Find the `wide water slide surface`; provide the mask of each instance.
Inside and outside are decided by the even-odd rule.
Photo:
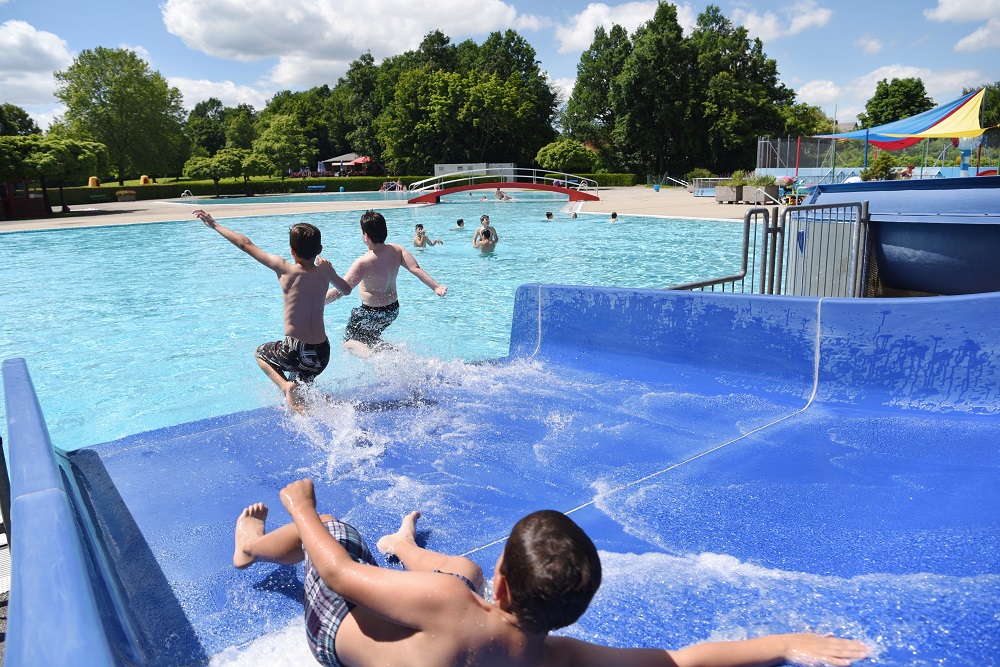
[[[510,525],[527,512],[547,506],[571,513],[601,548],[606,580],[587,614],[567,634],[617,645],[678,647],[697,641],[812,629],[860,638],[875,647],[874,665],[978,665],[992,662],[1000,645],[1000,496],[994,489],[1000,462],[1000,294],[901,300],[846,300],[527,285],[518,290],[508,358],[477,365],[388,355],[372,364],[371,384],[344,391],[303,419],[269,408],[184,424],[70,452],[51,452],[24,363],[9,360],[4,366],[12,470],[14,575],[5,664],[199,664],[220,651],[283,628],[301,614],[301,569],[260,564],[240,572],[231,567],[233,520],[245,505],[261,500],[271,505],[270,526],[287,521],[276,494],[288,482],[307,475],[315,480],[321,509],[348,519],[371,539],[395,529],[404,511],[422,509],[419,538],[432,549],[469,554],[490,574]],[[41,616],[54,616],[83,649],[59,652]]]

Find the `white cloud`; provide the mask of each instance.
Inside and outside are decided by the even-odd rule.
[[[814,80],[807,83],[797,89],[796,96],[798,101],[815,106],[822,106],[834,103],[838,101],[842,94],[842,89],[836,85],[833,81],[825,80]]]
[[[967,52],[978,51],[991,48],[1000,48],[1000,18],[992,18],[987,23],[957,42],[954,47],[955,52]]]
[[[923,11],[925,17],[935,22],[952,22],[956,23],[980,21],[1000,17],[1000,0],[938,0],[937,7]]]
[[[550,78],[549,83],[556,89],[559,99],[560,104],[568,101],[571,95],[576,82],[576,78]]]
[[[514,29],[519,31],[523,30],[538,31],[552,26],[553,23],[550,18],[534,15],[520,14],[514,22]]]
[[[883,44],[881,40],[867,33],[856,39],[854,45],[860,48],[865,54],[874,55],[880,52],[883,48]]]
[[[928,95],[938,103],[946,102],[961,95],[962,88],[979,85],[983,79],[982,73],[975,69],[952,70],[936,70],[894,64],[881,67],[852,81],[845,89],[863,103],[874,95],[877,83],[883,79],[890,81],[894,78],[921,78]]]
[[[151,69],[155,69],[152,65],[151,57],[149,51],[145,48],[141,46],[135,46],[122,43],[118,48],[124,50],[128,50],[134,52],[137,56],[143,60],[149,65]]]
[[[304,3],[277,3],[272,0],[168,0],[160,7],[164,23],[169,32],[181,38],[188,47],[210,55],[240,61],[252,61],[270,57],[297,58],[299,63],[310,58],[349,62],[370,49],[376,60],[417,47],[427,32],[439,29],[457,42],[466,37],[512,26],[518,18],[515,8],[499,0],[441,0],[423,5],[417,12],[409,0],[370,0],[356,3],[328,2]]]
[[[56,87],[53,71],[63,69],[72,64],[73,57],[68,49],[66,41],[54,34],[38,30],[25,21],[11,20],[0,25],[0,93],[2,101],[20,106],[53,103],[53,93]]]
[[[762,14],[737,8],[733,13],[733,21],[746,27],[752,37],[757,37],[766,42],[785,36],[795,35],[811,28],[823,27],[828,23],[833,14],[832,10],[817,6],[815,0],[803,0],[795,6],[790,18],[786,15],[780,15],[769,11]]]
[[[657,5],[657,1],[643,1],[639,2],[629,2],[612,7],[603,3],[591,3],[580,13],[573,17],[569,24],[557,27],[555,36],[559,53],[581,52],[589,48],[593,40],[595,30],[601,25],[608,31],[614,23],[620,25],[630,33],[643,24],[653,18]],[[678,6],[678,18],[683,28],[680,13],[685,10],[691,14],[690,5]]]
[[[199,80],[176,77],[170,77],[167,82],[181,91],[186,109],[190,110],[198,103],[206,100],[211,97],[218,98],[226,107],[233,107],[243,103],[249,104],[257,110],[262,110],[275,91],[251,86],[238,85],[230,81],[211,81],[203,79]]]

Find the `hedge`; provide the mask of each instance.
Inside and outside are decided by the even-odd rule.
[[[342,186],[346,192],[378,191],[384,182],[400,180],[406,185],[427,177],[401,177],[395,178],[363,177],[324,177],[301,179],[289,179],[253,180],[247,183],[225,179],[219,182],[219,195],[244,196],[249,191],[256,195],[294,194],[312,192],[307,186],[326,185],[326,192],[339,192]],[[97,188],[82,187],[64,188],[65,203],[69,206],[87,205],[105,201],[116,201],[116,192],[122,188],[136,192],[136,200],[145,200],[179,198],[186,191],[197,197],[215,197],[216,191],[214,183],[209,180],[198,181],[184,181],[177,183],[128,186],[122,187],[113,182]],[[48,199],[52,206],[59,206],[59,188],[49,186]]]
[[[367,192],[378,191],[385,182],[398,180],[407,185],[429,177],[423,176],[386,177],[382,176],[358,176],[354,177],[324,177],[287,179],[255,180],[246,183],[228,178],[219,182],[219,195],[244,196],[249,191],[256,195],[275,195],[311,192],[307,186],[326,185],[326,192],[339,192],[342,186],[345,192]],[[180,198],[185,190],[197,197],[214,197],[216,193],[215,185],[209,180],[198,181],[184,181],[168,184],[130,185],[123,188],[115,183],[108,183],[98,188],[82,187],[68,187],[63,189],[66,206],[78,206],[116,200],[115,192],[122,189],[135,190],[137,201],[146,200]],[[597,181],[599,187],[635,186],[635,176],[631,174],[615,174],[602,173],[578,175]],[[51,206],[56,207],[60,204],[58,188],[49,186],[48,199]]]

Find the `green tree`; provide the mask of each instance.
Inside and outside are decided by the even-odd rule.
[[[196,156],[188,159],[183,168],[183,172],[186,177],[197,180],[211,179],[215,187],[215,196],[220,197],[219,185],[219,181],[223,178],[231,175],[231,166],[224,161],[218,160],[213,157],[206,157]]]
[[[556,133],[553,126],[558,106],[558,96],[539,66],[535,51],[527,41],[514,30],[491,33],[479,48],[476,70],[485,75],[494,74],[509,86],[517,86],[521,99],[516,122],[509,126],[511,144],[505,146],[505,155],[496,157],[497,161],[510,161],[526,164],[531,163],[539,148],[555,139]]]
[[[875,94],[866,103],[865,112],[857,114],[860,127],[870,128],[892,122],[924,112],[934,107],[936,103],[927,95],[922,79],[911,77],[902,79],[894,78],[890,82],[885,79],[878,82]]]
[[[779,82],[776,61],[765,56],[760,39],[749,39],[747,28],[733,24],[717,6],[709,5],[699,17],[690,41],[696,60],[693,82],[693,103],[690,131],[703,143],[708,162],[721,172],[752,166],[756,152],[756,143],[758,135],[779,134],[785,129],[785,118],[780,108],[793,102],[794,94]]]
[[[257,120],[257,115],[252,106],[248,104],[241,104],[234,108],[227,110],[225,122],[226,147],[251,150],[253,141],[256,135],[255,125]]]
[[[346,136],[354,151],[366,155],[378,157],[382,155],[382,146],[377,138],[376,120],[384,108],[377,105],[375,96],[378,79],[378,69],[370,52],[368,51],[350,64],[344,82],[347,92],[347,105],[350,112],[349,123],[353,129]]]
[[[170,86],[160,73],[150,70],[147,63],[131,50],[98,47],[82,51],[67,69],[54,73],[59,85],[55,95],[67,106],[66,117],[70,128],[79,138],[95,140],[107,146],[111,168],[115,170],[119,183],[123,185],[126,175],[143,172],[162,173],[177,157],[176,143],[170,140],[182,135],[184,116],[179,89]]]
[[[107,151],[105,146],[99,143],[46,137],[40,140],[25,161],[40,178],[45,192],[45,179],[51,178],[58,182],[61,209],[65,212],[69,210],[64,197],[64,186],[67,181],[85,182],[89,176],[104,172],[107,167]]]
[[[27,112],[21,107],[9,103],[0,104],[0,135],[19,136],[23,136],[35,134],[41,134],[41,130]]]
[[[881,151],[878,155],[871,163],[867,169],[863,169],[860,173],[861,179],[865,181],[876,180],[886,180],[893,171],[897,164],[896,158],[888,151]]]
[[[581,56],[577,69],[577,79],[562,119],[562,126],[569,137],[589,144],[597,150],[601,165],[607,168],[616,167],[620,161],[613,140],[617,119],[612,103],[612,85],[621,73],[632,46],[626,31],[622,26],[615,24],[608,33],[601,26],[595,30],[594,39],[590,46]]]
[[[277,115],[266,120],[266,124],[253,143],[253,151],[267,157],[273,164],[278,175],[282,177],[290,170],[296,170],[310,165],[316,160],[316,150],[293,115]]]
[[[193,144],[202,146],[212,156],[226,145],[226,109],[219,99],[212,97],[207,100],[197,103],[189,115],[187,121],[187,132]]]
[[[690,161],[693,137],[688,126],[690,112],[692,59],[690,46],[683,37],[675,6],[660,2],[651,20],[637,30],[632,39],[633,47],[612,90],[612,107],[618,119],[614,130],[615,141],[623,147],[625,165],[637,173],[664,173],[668,163],[675,164],[678,171],[682,171]]]
[[[535,160],[543,169],[564,172],[579,172],[588,173],[592,170],[596,155],[594,150],[588,148],[581,143],[571,139],[564,138],[543,147],[539,150]]]
[[[784,135],[800,137],[821,134],[832,133],[833,129],[832,121],[828,118],[820,108],[803,103],[798,103],[778,107],[784,118]]]

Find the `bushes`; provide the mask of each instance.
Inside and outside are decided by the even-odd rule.
[[[326,178],[253,180],[245,184],[242,180],[225,179],[219,183],[219,195],[244,196],[249,191],[256,195],[277,195],[309,192],[307,185],[327,185],[326,192],[338,192],[341,186],[348,192],[378,191],[386,180],[401,180],[405,185],[426,178],[422,176],[389,178],[382,176],[370,177],[330,177]],[[184,191],[190,191],[194,197],[215,197],[215,186],[211,180],[192,181],[169,184],[156,184],[135,186],[136,200],[146,200],[179,198]],[[90,205],[96,202],[115,201],[117,185],[113,183],[105,187],[90,188],[86,187],[64,188],[65,203],[70,206]],[[58,188],[49,187],[48,198],[51,205],[59,206]]]
[[[714,178],[717,176],[711,171],[704,168],[696,168],[685,174],[685,179],[689,184],[698,178]]]

